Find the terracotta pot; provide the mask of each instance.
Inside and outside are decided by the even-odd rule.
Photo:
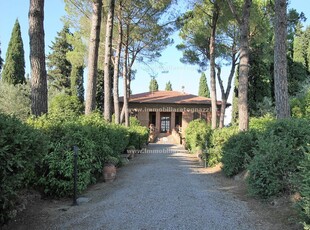
[[[113,165],[105,165],[103,169],[103,174],[105,183],[106,182],[113,182],[115,180],[116,176],[116,167]]]

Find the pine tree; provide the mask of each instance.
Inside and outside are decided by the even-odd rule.
[[[172,85],[170,81],[169,80],[166,84],[165,91],[172,91]]]
[[[65,25],[61,31],[57,33],[57,37],[55,38],[55,42],[52,42],[52,46],[49,48],[53,51],[47,57],[48,74],[50,86],[54,87],[60,91],[64,89],[70,89],[70,77],[72,66],[67,57],[67,53],[72,50],[72,46],[68,40],[68,35],[72,35],[69,30],[68,26]]]
[[[46,74],[45,53],[44,27],[44,0],[30,0],[30,4],[28,16],[29,20],[29,35],[30,53],[31,75],[31,105],[32,115],[39,116],[48,112],[47,93],[47,78]]]
[[[156,77],[152,77],[151,82],[150,80],[149,91],[151,92],[158,91],[158,84],[155,78]]]
[[[5,63],[3,67],[2,77],[3,81],[14,85],[19,84],[26,83],[25,74],[25,63],[24,52],[23,43],[21,35],[20,25],[18,20],[16,19],[11,36],[6,55],[6,58]]]
[[[210,91],[208,86],[206,77],[205,73],[202,73],[200,79],[199,85],[199,89],[198,96],[202,96],[205,97],[210,98]]]

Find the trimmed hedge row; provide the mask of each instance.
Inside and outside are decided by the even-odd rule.
[[[46,116],[35,119],[29,119],[26,125],[14,118],[0,114],[0,185],[0,219],[2,224],[14,216],[13,210],[17,191],[28,186],[33,186],[48,196],[57,197],[71,196],[73,192],[73,146],[79,147],[78,156],[78,192],[80,193],[97,180],[101,176],[104,163],[112,157],[118,160],[118,164],[121,165],[121,155],[130,143],[140,147],[147,139],[148,129],[136,125],[128,129],[123,126],[108,123],[103,120],[102,116],[94,114],[88,116],[58,117],[56,113]]]
[[[46,153],[47,147],[47,143],[42,133],[24,124],[16,118],[1,114],[0,115],[0,190],[0,225],[16,215],[14,209],[16,202],[17,194],[20,189],[24,188],[33,183],[37,180],[35,170],[40,164],[41,159]]]

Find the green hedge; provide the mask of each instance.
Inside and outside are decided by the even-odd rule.
[[[0,190],[0,225],[16,215],[15,214],[14,208],[17,196],[19,190],[33,184],[37,179],[35,172],[36,167],[38,167],[40,161],[46,150],[46,139],[42,133],[35,129],[25,125],[16,118],[1,114],[0,115]]]
[[[258,136],[257,145],[253,151],[255,156],[249,165],[249,176],[248,180],[249,190],[251,194],[266,198],[286,192],[288,193],[292,192],[296,189],[292,182],[292,178],[298,171],[298,166],[304,155],[302,148],[306,146],[310,141],[310,124],[309,120],[297,119],[283,119],[270,123],[267,127],[265,132]]]
[[[304,151],[305,155],[298,168],[299,168],[300,171],[297,176],[297,180],[298,192],[299,190],[301,196],[301,200],[297,203],[297,207],[302,219],[302,223],[303,223],[305,229],[310,229],[310,142],[309,145]]]
[[[96,182],[97,178],[101,176],[103,166],[106,158],[112,156],[118,158],[120,163],[120,155],[125,149],[129,142],[129,135],[127,129],[119,125],[110,124],[105,122],[101,116],[97,114],[87,116],[82,116],[77,119],[67,119],[66,121],[58,122],[55,116],[49,117],[44,117],[28,122],[36,127],[43,129],[49,140],[49,145],[48,154],[44,156],[40,170],[41,177],[37,184],[42,187],[47,195],[52,196],[71,196],[73,192],[73,146],[79,147],[78,166],[78,192],[85,190],[89,184]]]
[[[208,140],[211,134],[211,129],[209,125],[207,124],[205,120],[200,119],[196,119],[196,120],[191,121],[186,129],[185,137],[186,143],[186,148],[190,150],[191,152],[195,152],[197,150],[202,150],[206,148],[206,142],[208,142]]]
[[[230,126],[232,127],[227,127],[220,129],[214,129],[210,138],[210,141],[208,145],[207,162],[208,166],[213,166],[219,163],[220,163],[222,156],[223,152],[223,148],[228,139],[237,133],[238,133],[238,127],[234,126]]]
[[[246,169],[249,164],[254,156],[254,152],[253,151],[256,146],[258,137],[261,133],[265,131],[268,125],[274,122],[274,118],[269,116],[258,118],[250,118],[250,127],[249,131],[245,132],[239,132],[230,137],[224,144],[222,150],[222,155],[223,171],[225,175],[230,177],[235,175]]]

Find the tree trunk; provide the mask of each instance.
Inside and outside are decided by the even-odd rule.
[[[47,79],[45,57],[45,52],[44,29],[44,0],[30,0],[29,16],[29,27],[30,49],[30,54],[31,76],[31,105],[32,115],[39,116],[48,112],[47,93]]]
[[[120,123],[120,115],[119,96],[119,74],[120,58],[122,47],[122,39],[123,35],[122,30],[121,13],[122,9],[122,1],[119,2],[118,21],[118,41],[117,45],[115,58],[113,79],[114,79],[113,87],[114,107],[115,123],[118,124]]]
[[[101,13],[102,13],[102,0],[94,0],[92,3],[92,10],[93,8],[92,16],[91,31],[89,43],[88,64],[88,73],[87,86],[85,106],[85,114],[89,114],[95,109],[96,103],[96,98],[97,76],[98,56],[98,52],[100,39]]]
[[[128,61],[129,49],[128,51],[129,45],[129,24],[127,24],[126,29],[126,38],[124,50],[124,54],[123,69],[123,91],[124,96],[122,114],[124,114],[125,122],[125,126],[128,127],[129,127],[130,123],[129,119],[128,104],[128,89],[127,85],[128,71]],[[122,118],[122,115],[121,116]]]
[[[290,118],[290,110],[288,96],[287,69],[287,58],[286,53],[287,49],[286,45],[287,37],[287,5],[286,0],[276,0],[275,3],[275,36],[274,59],[274,79],[275,95],[276,113],[278,119],[286,118]]]
[[[214,4],[214,8],[212,18],[211,34],[210,41],[210,86],[211,90],[210,94],[211,98],[211,128],[214,129],[217,127],[217,106],[216,89],[216,85],[215,66],[215,43],[216,29],[218,18],[219,12],[218,8],[216,4]]]
[[[239,131],[247,131],[249,127],[248,101],[248,85],[249,63],[249,44],[248,40],[249,32],[249,24],[250,12],[252,0],[244,0],[244,3],[242,17],[242,22],[240,26],[240,54],[239,77],[238,100],[239,122]]]
[[[109,0],[109,7],[107,20],[106,29],[105,51],[104,74],[104,117],[109,123],[111,120],[111,108],[112,104],[111,99],[111,87],[110,89],[111,83],[111,78],[112,80],[110,69],[111,60],[112,52],[112,46],[113,30],[114,12],[115,4],[115,0]]]

